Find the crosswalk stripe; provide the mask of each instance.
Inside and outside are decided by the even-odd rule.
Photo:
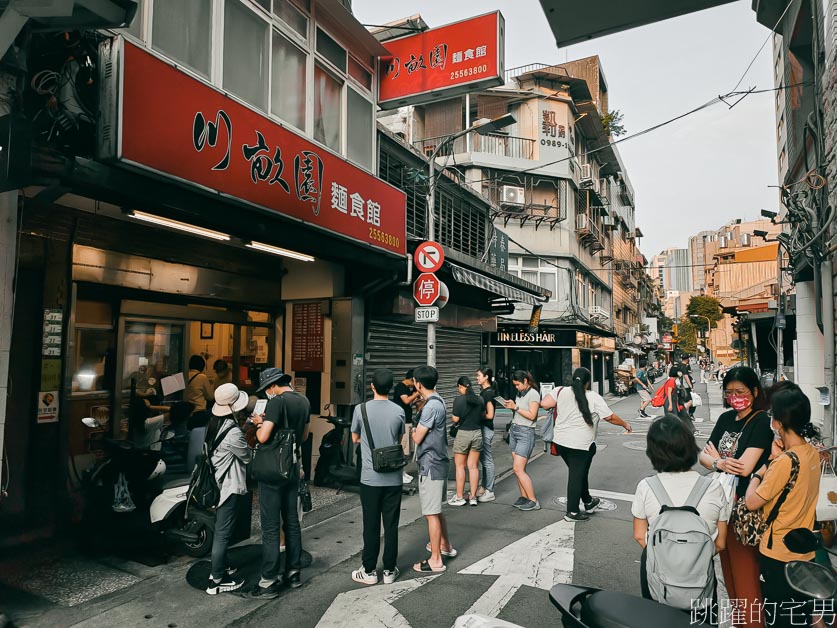
[[[603,490],[597,490],[591,489],[589,493],[593,496],[608,499],[622,501],[633,502],[634,498],[634,494],[623,493]]]

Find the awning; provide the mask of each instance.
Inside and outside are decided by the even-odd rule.
[[[534,296],[514,287],[492,278],[449,262],[445,265],[449,267],[453,275],[454,280],[463,284],[473,286],[509,299],[513,301],[535,305],[543,302]]]

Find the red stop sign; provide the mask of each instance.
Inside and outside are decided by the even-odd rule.
[[[440,282],[434,273],[423,273],[419,275],[414,284],[414,297],[417,303],[421,306],[431,306],[436,302],[440,295]]]

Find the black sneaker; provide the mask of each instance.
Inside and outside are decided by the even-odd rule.
[[[646,418],[650,418],[650,415],[645,412],[645,410],[640,409],[639,413],[641,417]]]
[[[518,508],[529,501],[526,497],[521,496],[511,505],[517,508]]]
[[[220,581],[216,581],[211,578],[208,580],[208,584],[206,590],[206,594],[215,595],[220,593],[234,591],[242,587],[244,583],[244,579],[236,580],[229,576],[225,576]]]
[[[600,498],[594,497],[589,502],[585,502],[584,504],[585,512],[589,513],[596,509],[601,502]]]
[[[267,587],[263,587],[257,584],[252,590],[247,593],[247,598],[260,599],[273,599],[279,596],[283,591],[284,587],[282,583],[277,581]]]
[[[576,513],[567,513],[564,517],[565,521],[576,522],[584,522],[589,521],[590,517],[586,513],[578,512]]]
[[[292,589],[298,588],[302,586],[301,577],[301,572],[296,572],[284,577],[284,583]]]

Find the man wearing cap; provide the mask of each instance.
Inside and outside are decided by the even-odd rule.
[[[215,390],[212,411],[213,417],[208,424],[206,438],[216,481],[220,490],[220,499],[216,511],[215,533],[211,553],[211,570],[206,592],[211,595],[239,589],[245,581],[233,577],[236,569],[230,566],[227,557],[227,547],[235,526],[241,500],[246,498],[247,491],[245,466],[252,459],[252,451],[248,446],[236,419],[236,413],[245,409],[248,403],[248,395],[231,383],[221,385]]]
[[[297,508],[300,476],[295,476],[287,482],[277,485],[259,481],[259,495],[263,549],[263,557],[261,579],[249,596],[263,599],[271,599],[280,595],[283,584],[295,589],[301,585],[301,531]],[[290,385],[291,377],[278,368],[268,368],[260,374],[259,392],[264,392],[268,399],[264,415],[252,417],[257,427],[256,437],[259,443],[268,443],[273,436],[273,429],[285,429],[285,417],[287,417],[287,429],[293,429],[296,437],[296,445],[298,449],[308,436],[308,424],[310,420],[310,403],[306,397],[294,391]],[[284,576],[283,581],[279,581],[278,576],[280,549],[279,531],[280,515],[284,532],[286,546]]]

